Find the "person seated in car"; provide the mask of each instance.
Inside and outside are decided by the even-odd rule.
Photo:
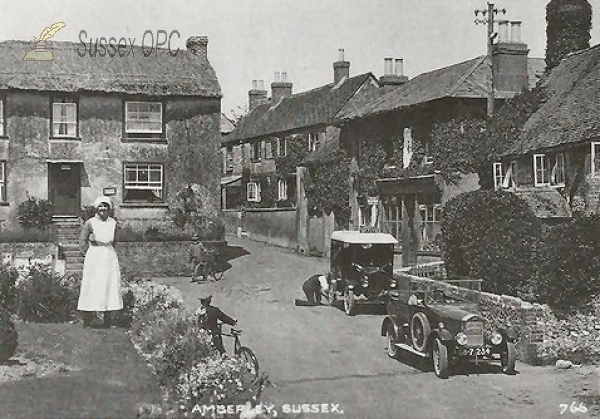
[[[407,304],[410,305],[422,305],[423,302],[422,297],[422,292],[418,290],[418,286],[416,283],[412,283],[411,286],[411,294],[408,300]]]

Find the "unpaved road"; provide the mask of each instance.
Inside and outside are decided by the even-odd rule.
[[[578,418],[597,417],[597,411],[590,410],[586,413],[560,413],[560,405],[600,398],[600,370],[590,367],[568,370],[557,370],[552,367],[534,367],[517,363],[518,375],[506,376],[491,368],[479,368],[441,381],[421,361],[408,356],[397,362],[387,357],[384,340],[379,333],[383,314],[374,309],[351,318],[334,307],[296,307],[293,299],[303,297],[300,284],[311,274],[328,271],[328,262],[324,259],[301,256],[286,250],[236,238],[227,238],[230,246],[239,246],[240,253],[248,253],[231,261],[232,268],[227,271],[222,281],[197,285],[184,278],[165,278],[164,282],[174,285],[182,291],[187,303],[196,307],[198,294],[207,292],[213,294],[213,303],[238,319],[238,326],[243,329],[242,342],[257,354],[263,371],[267,372],[274,386],[264,391],[263,399],[274,404],[281,414],[285,405],[325,404],[344,413],[309,413],[302,417],[329,418],[428,418],[460,419],[471,418],[501,419],[518,418]]]

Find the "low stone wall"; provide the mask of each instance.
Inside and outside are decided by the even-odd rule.
[[[241,235],[242,223],[242,211],[238,210],[222,210],[223,221],[225,226],[225,234],[228,235],[237,236]]]
[[[510,325],[516,330],[519,336],[517,344],[519,358],[522,362],[533,365],[540,364],[537,353],[538,346],[542,344],[546,332],[543,326],[554,320],[554,315],[548,306],[530,303],[515,297],[504,295],[497,295],[485,292],[475,292],[469,289],[460,287],[441,281],[429,278],[426,276],[439,274],[443,269],[443,265],[439,263],[397,270],[394,275],[423,284],[434,284],[445,288],[447,294],[478,303],[478,314],[482,316],[488,329],[493,329]]]
[[[192,266],[189,260],[191,242],[185,241],[173,241],[171,242],[121,242],[117,244],[116,248],[122,273],[126,275],[178,276],[190,276],[192,273]],[[216,242],[203,242],[207,248],[214,247],[220,247],[227,244],[223,241]]]
[[[242,214],[244,230],[248,238],[252,240],[286,248],[295,249],[297,240],[296,225],[296,210],[293,208],[266,208],[262,209],[248,209]]]
[[[0,262],[16,268],[20,271],[25,269],[31,264],[40,263],[52,266],[56,271],[58,260],[58,246],[52,242],[16,242],[0,243]]]

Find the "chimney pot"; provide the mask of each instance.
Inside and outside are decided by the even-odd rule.
[[[259,90],[265,90],[264,84],[264,80],[258,80],[258,86]]]
[[[248,92],[249,98],[249,110],[251,111],[258,106],[265,102],[267,98],[267,92],[264,88],[264,84],[263,80],[252,80],[252,89]]]
[[[336,85],[345,78],[349,78],[349,71],[350,63],[347,61],[345,61],[345,49],[339,49],[338,61],[333,63],[334,75],[334,84]]]
[[[498,42],[509,42],[508,35],[508,23],[510,23],[506,20],[502,20],[498,22]]]
[[[521,43],[521,21],[512,21],[511,24],[511,41],[515,43]]]
[[[201,56],[205,58],[207,57],[207,52],[208,36],[191,36],[186,41],[186,48],[192,52],[193,54]]]
[[[287,82],[287,72],[282,72],[281,75],[281,82]]]
[[[394,60],[390,57],[388,58],[384,58],[384,76],[388,76],[393,74],[392,65],[392,60]]]
[[[338,61],[345,61],[344,57],[345,53],[344,55],[344,49],[339,49]]]
[[[287,72],[275,72],[275,81],[271,85],[271,93],[273,105],[274,104],[278,103],[282,98],[286,98],[292,96],[292,83],[287,81]]]
[[[394,75],[399,76],[403,76],[403,59],[395,59],[394,66]]]

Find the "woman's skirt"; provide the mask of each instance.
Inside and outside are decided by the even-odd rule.
[[[119,263],[115,249],[109,245],[91,245],[88,249],[85,257],[83,271],[83,276],[78,304],[78,310],[85,311],[106,311],[119,310],[123,308],[123,304],[121,292],[121,277]]]

